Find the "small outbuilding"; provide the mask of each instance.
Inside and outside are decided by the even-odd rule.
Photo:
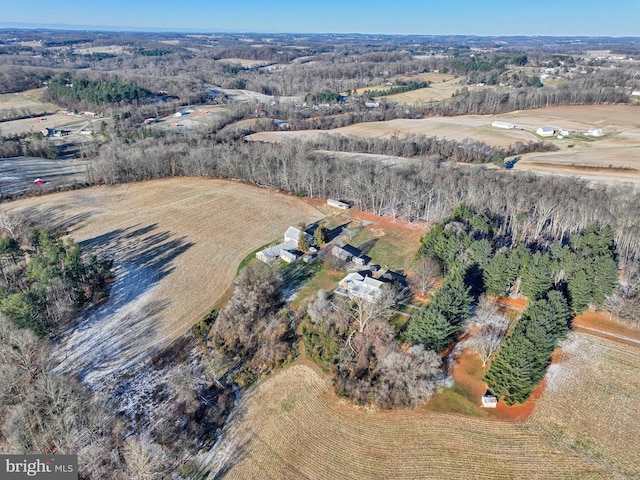
[[[332,255],[341,260],[346,261],[350,261],[353,257],[354,255],[350,252],[342,247],[336,245],[332,248],[331,253]]]
[[[350,207],[350,205],[346,203],[337,200],[329,199],[327,201],[327,205],[344,210],[348,210]]]
[[[482,407],[485,408],[496,408],[497,406],[498,400],[496,396],[488,394],[486,394],[482,396]]]
[[[536,134],[543,137],[550,137],[555,135],[555,129],[552,127],[545,126],[547,127],[541,127],[536,130]]]
[[[295,262],[299,257],[300,256],[296,253],[292,251],[283,249],[280,253],[280,257],[284,262],[289,263]]]
[[[516,125],[512,123],[501,121],[497,121],[497,120],[492,122],[492,126],[497,128],[508,129],[515,129]]]
[[[600,128],[591,128],[587,131],[587,135],[590,136],[599,137],[604,135],[604,133],[602,129]]]

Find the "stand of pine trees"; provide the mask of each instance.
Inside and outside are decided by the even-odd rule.
[[[447,275],[441,288],[433,296],[430,302],[419,310],[408,323],[404,337],[411,342],[439,352],[443,351],[454,343],[462,329],[462,324],[469,315],[474,295],[485,293],[496,296],[517,295],[521,292],[529,301],[528,307],[517,322],[511,328],[485,376],[490,391],[509,405],[526,401],[538,382],[543,378],[555,347],[566,335],[573,315],[582,313],[591,306],[601,307],[617,285],[617,260],[611,227],[593,224],[567,239],[550,242],[515,245],[514,239],[507,234],[497,235],[501,230],[501,218],[488,212],[478,213],[468,206],[460,205],[450,217],[437,225],[421,239],[420,257],[429,257],[437,261]]]

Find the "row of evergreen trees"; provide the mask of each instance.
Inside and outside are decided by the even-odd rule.
[[[545,297],[529,303],[526,309],[508,334],[484,378],[491,392],[500,398],[508,405],[525,402],[537,384],[544,376],[557,342],[565,338],[568,331],[571,314],[565,298],[562,293],[556,290],[549,290]]]
[[[148,96],[150,92],[143,88],[119,81],[117,77],[110,81],[96,81],[74,77],[70,73],[65,73],[48,83],[46,95],[48,100],[69,107],[73,107],[83,100],[94,105],[127,103],[127,104],[143,102]]]
[[[439,263],[446,275],[442,286],[432,297],[431,301],[413,316],[407,326],[405,337],[412,342],[440,352],[455,342],[469,313],[473,297],[485,293],[495,296],[517,295],[521,293],[529,299],[529,305],[519,321],[512,327],[485,377],[491,391],[509,404],[525,401],[535,386],[543,377],[557,342],[566,336],[572,315],[585,311],[590,305],[601,306],[607,296],[613,293],[617,282],[616,252],[611,229],[607,226],[591,225],[570,238],[542,244],[513,245],[513,238],[496,235],[499,230],[501,218],[488,212],[478,213],[466,205],[460,205],[450,217],[437,225],[421,239],[421,245],[418,255],[432,258]]]

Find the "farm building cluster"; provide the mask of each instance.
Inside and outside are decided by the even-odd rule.
[[[569,130],[565,128],[557,128],[550,126],[543,126],[538,128],[535,133],[539,136],[544,137],[548,137],[557,136],[558,138],[562,138],[571,134]],[[518,128],[515,124],[505,121],[495,120],[491,125],[496,128],[507,129],[514,129]],[[604,135],[602,128],[590,128],[587,132],[583,132],[583,135],[587,136],[600,137]]]
[[[307,246],[312,244],[313,238],[311,233],[303,232],[298,228],[291,226],[285,231],[284,237],[284,241],[274,246],[269,247],[256,253],[256,257],[260,260],[266,263],[271,263],[279,259],[289,263],[296,261],[301,257],[298,247],[300,235],[304,234]]]
[[[368,301],[375,301],[381,295],[384,284],[394,284],[399,286],[399,291],[404,292],[407,286],[405,277],[398,273],[385,269],[381,269],[379,265],[369,263],[371,259],[365,255],[357,248],[347,244],[343,246],[333,246],[330,254],[340,260],[352,263],[346,266],[348,270],[356,270],[349,273],[339,282],[337,288],[333,291],[339,295],[351,298],[361,298]]]
[[[48,138],[57,137],[67,136],[72,132],[69,130],[65,130],[63,129],[61,130],[53,128],[46,128],[42,130],[41,129],[41,133],[44,137]]]
[[[549,126],[539,127],[536,131],[536,135],[543,137],[549,137],[556,136],[560,139],[571,134],[569,130],[565,128],[557,128]],[[591,128],[586,131],[588,132],[583,132],[583,135],[588,136],[596,137],[600,137],[604,135],[603,129],[599,128]]]

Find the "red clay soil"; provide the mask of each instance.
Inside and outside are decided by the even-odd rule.
[[[525,309],[527,304],[527,300],[525,296],[520,296],[516,298],[504,297],[495,297],[487,296],[490,300],[496,303],[505,307],[510,308],[521,311]]]
[[[425,224],[420,222],[412,223],[399,219],[394,219],[391,217],[383,217],[361,211],[361,210],[354,209],[348,211],[349,215],[359,220],[372,222],[381,227],[388,227],[392,228],[400,226],[400,227],[412,229],[421,231],[423,234],[425,231]]]
[[[519,404],[512,406],[508,406],[503,402],[498,402],[497,408],[493,409],[489,409],[481,408],[481,398],[487,391],[487,386],[482,380],[482,376],[484,372],[479,359],[476,354],[467,349],[462,354],[457,360],[452,372],[453,377],[459,390],[463,391],[465,396],[472,399],[473,403],[478,406],[478,411],[484,412],[488,417],[503,421],[521,422],[526,420],[530,416],[534,409],[536,403],[543,393],[545,388],[545,382],[544,380],[536,387],[527,401],[523,404]],[[561,349],[556,349],[553,354],[551,364],[559,363],[562,359],[563,354]]]

